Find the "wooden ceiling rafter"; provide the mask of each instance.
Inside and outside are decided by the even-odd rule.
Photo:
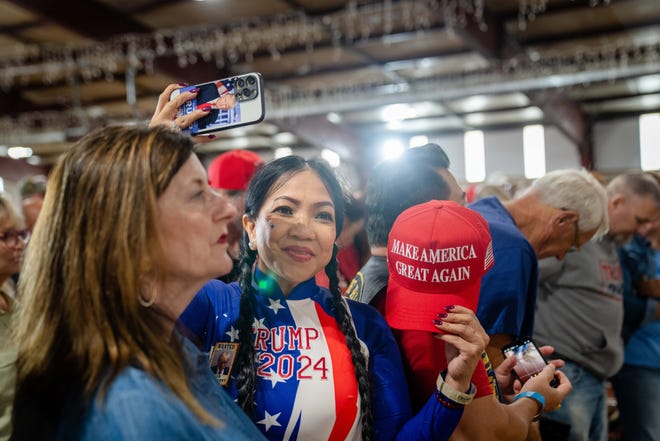
[[[529,98],[531,103],[543,110],[546,122],[555,126],[574,144],[578,151],[583,166],[590,169],[593,165],[593,146],[589,134],[586,118],[579,105],[557,89],[553,92],[532,90],[524,92]],[[473,14],[469,16],[465,26],[456,29],[457,34],[463,38],[467,45],[488,59],[500,61],[517,56],[529,57],[523,46],[507,33],[503,24],[487,11],[483,11],[480,21],[476,20]]]

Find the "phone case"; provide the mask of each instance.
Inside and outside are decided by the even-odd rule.
[[[183,116],[205,105],[212,106],[212,110],[205,116],[196,121],[189,127],[184,130],[194,135],[202,135],[228,129],[257,123],[263,120],[265,115],[264,107],[263,82],[261,75],[256,72],[252,72],[196,85],[188,86],[176,90],[172,93],[171,99],[182,92],[195,88],[199,88],[196,98],[186,102],[183,106],[179,108],[177,116]]]

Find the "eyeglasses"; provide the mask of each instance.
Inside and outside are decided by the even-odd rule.
[[[22,230],[18,231],[14,230],[10,230],[0,234],[0,241],[4,243],[7,247],[15,247],[20,244],[26,244],[30,237],[30,232],[26,230]]]
[[[578,221],[576,221],[572,224],[574,224],[574,231],[573,245],[566,251],[569,252],[576,252],[580,250],[581,246],[579,243],[579,234]]]

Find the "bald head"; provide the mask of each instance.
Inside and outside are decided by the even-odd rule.
[[[610,233],[614,235],[626,237],[638,230],[642,229],[659,215],[660,205],[660,186],[655,178],[647,173],[626,173],[614,177],[608,185],[607,190],[609,201]]]

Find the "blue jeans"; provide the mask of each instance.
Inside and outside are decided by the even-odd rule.
[[[611,381],[615,391],[620,415],[620,429],[622,441],[660,441],[660,369],[654,369],[629,365],[625,365]]]
[[[569,424],[571,427],[568,441],[607,441],[608,435],[607,402],[605,381],[598,378],[574,363],[566,360],[566,365],[561,370],[567,375],[573,386],[573,390],[562,403],[560,408],[544,416],[549,419]]]

